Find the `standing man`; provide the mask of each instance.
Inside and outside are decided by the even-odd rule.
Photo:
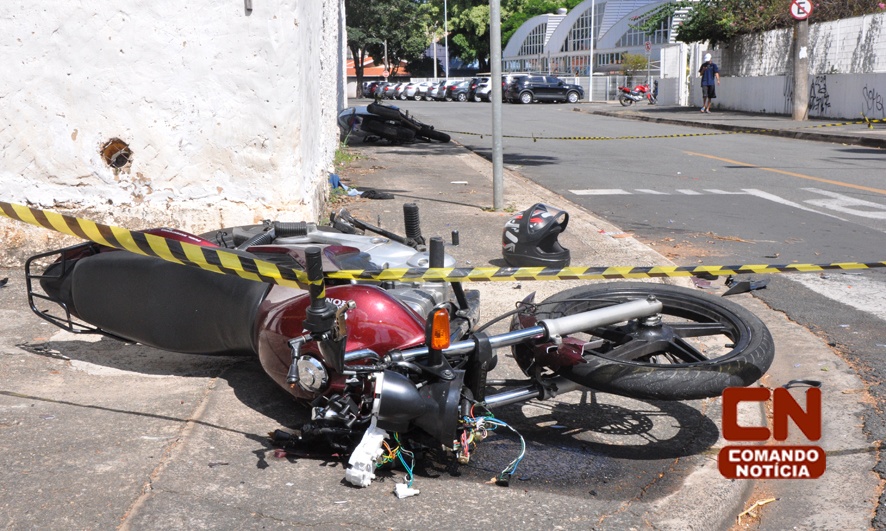
[[[704,62],[701,66],[699,72],[701,79],[701,84],[703,99],[703,105],[700,112],[705,113],[710,113],[710,108],[712,103],[712,99],[716,98],[716,85],[720,85],[719,70],[717,65],[713,63],[711,54],[707,53],[704,57]]]

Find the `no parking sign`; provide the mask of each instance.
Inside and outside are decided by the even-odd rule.
[[[790,9],[791,16],[797,20],[807,20],[813,9],[813,5],[810,0],[793,0]]]

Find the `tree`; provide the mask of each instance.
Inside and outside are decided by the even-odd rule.
[[[690,13],[682,23],[676,27],[678,41],[688,43],[708,41],[713,45],[729,41],[739,35],[792,26],[794,22],[789,12],[791,0],[677,0],[654,9],[637,18],[638,23],[632,26],[640,29],[651,35],[663,21],[673,16],[678,9],[691,8]],[[814,9],[809,22],[823,22],[883,11],[882,0],[816,0]]]
[[[648,68],[648,61],[646,55],[627,53],[622,54],[622,69],[624,73],[628,78],[627,84],[631,84],[635,75],[646,72]]]
[[[418,59],[427,47],[430,37],[428,33],[430,8],[427,2],[420,0],[345,0],[345,10],[348,46],[354,59],[358,86],[362,85],[364,74],[363,63],[367,56],[372,57],[376,64],[390,64],[392,75],[396,75],[400,62]]]

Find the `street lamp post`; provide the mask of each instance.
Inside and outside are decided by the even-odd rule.
[[[444,28],[445,50],[444,58],[445,60],[445,75],[448,82],[449,76],[449,67],[448,44],[448,9],[447,0],[444,0]]]
[[[594,56],[594,38],[595,16],[595,8],[596,0],[592,0],[591,7],[590,33],[589,72],[589,81],[588,100],[589,102],[593,101],[593,78]]]

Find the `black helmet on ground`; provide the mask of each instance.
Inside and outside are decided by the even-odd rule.
[[[570,252],[558,243],[558,235],[564,231],[567,225],[569,216],[567,212],[547,205],[538,203],[526,210],[516,214],[505,224],[502,239],[502,251],[505,261],[512,267],[552,267],[556,268],[567,267],[570,262]]]

